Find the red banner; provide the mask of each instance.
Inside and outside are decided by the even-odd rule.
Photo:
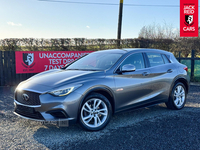
[[[17,51],[15,52],[16,64],[16,72],[17,74],[22,73],[37,73],[48,70],[53,69],[58,69],[64,67],[66,63],[67,64],[70,63],[84,55],[88,53],[90,53],[93,51],[67,51],[69,52],[63,51],[50,51],[46,52],[38,51]]]
[[[180,0],[180,37],[198,37],[198,0]]]

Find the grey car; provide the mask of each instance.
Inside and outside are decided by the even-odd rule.
[[[104,50],[91,53],[67,65],[61,69],[51,70],[40,73],[20,83],[16,89],[14,102],[15,108],[14,113],[19,116],[28,119],[43,121],[67,121],[69,124],[78,122],[85,130],[96,131],[102,129],[108,124],[113,114],[124,111],[148,106],[160,103],[165,103],[168,108],[176,110],[182,109],[186,103],[186,99],[189,88],[189,77],[187,74],[187,66],[179,63],[172,53],[166,51],[153,49],[114,49],[110,50]]]

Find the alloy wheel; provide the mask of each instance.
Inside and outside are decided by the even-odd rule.
[[[105,103],[105,102],[100,99],[96,98],[92,98],[85,102],[83,106],[82,105],[81,114],[81,118],[84,124],[89,127],[93,128],[97,128],[101,126],[106,120],[108,116],[108,109]]]
[[[185,100],[185,89],[180,85],[179,85],[175,88],[174,93],[174,104],[178,107],[180,107],[184,104]]]

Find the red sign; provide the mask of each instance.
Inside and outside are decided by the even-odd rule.
[[[91,51],[67,51],[69,52],[61,51],[50,51],[46,52],[38,51],[17,51],[15,52],[16,64],[16,73],[37,73],[48,70],[53,69],[58,69],[64,67],[66,63],[67,64],[70,63],[84,55],[93,52]]]
[[[180,0],[180,37],[198,37],[198,0]]]

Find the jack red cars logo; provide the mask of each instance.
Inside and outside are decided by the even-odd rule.
[[[191,26],[194,22],[193,21],[193,15],[185,15],[185,22],[187,26]]]
[[[68,52],[63,51],[59,51],[41,52],[43,51],[27,52],[17,51],[15,52],[16,64],[16,72],[17,74],[22,73],[37,73],[48,70],[53,69],[58,69],[64,67],[66,63],[67,64],[70,63],[86,54],[93,52],[91,51],[66,51]]]
[[[180,0],[180,37],[198,37],[198,0]]]
[[[22,65],[26,68],[32,68],[33,67],[35,63],[34,62],[34,54],[32,53],[23,53],[23,61]]]

